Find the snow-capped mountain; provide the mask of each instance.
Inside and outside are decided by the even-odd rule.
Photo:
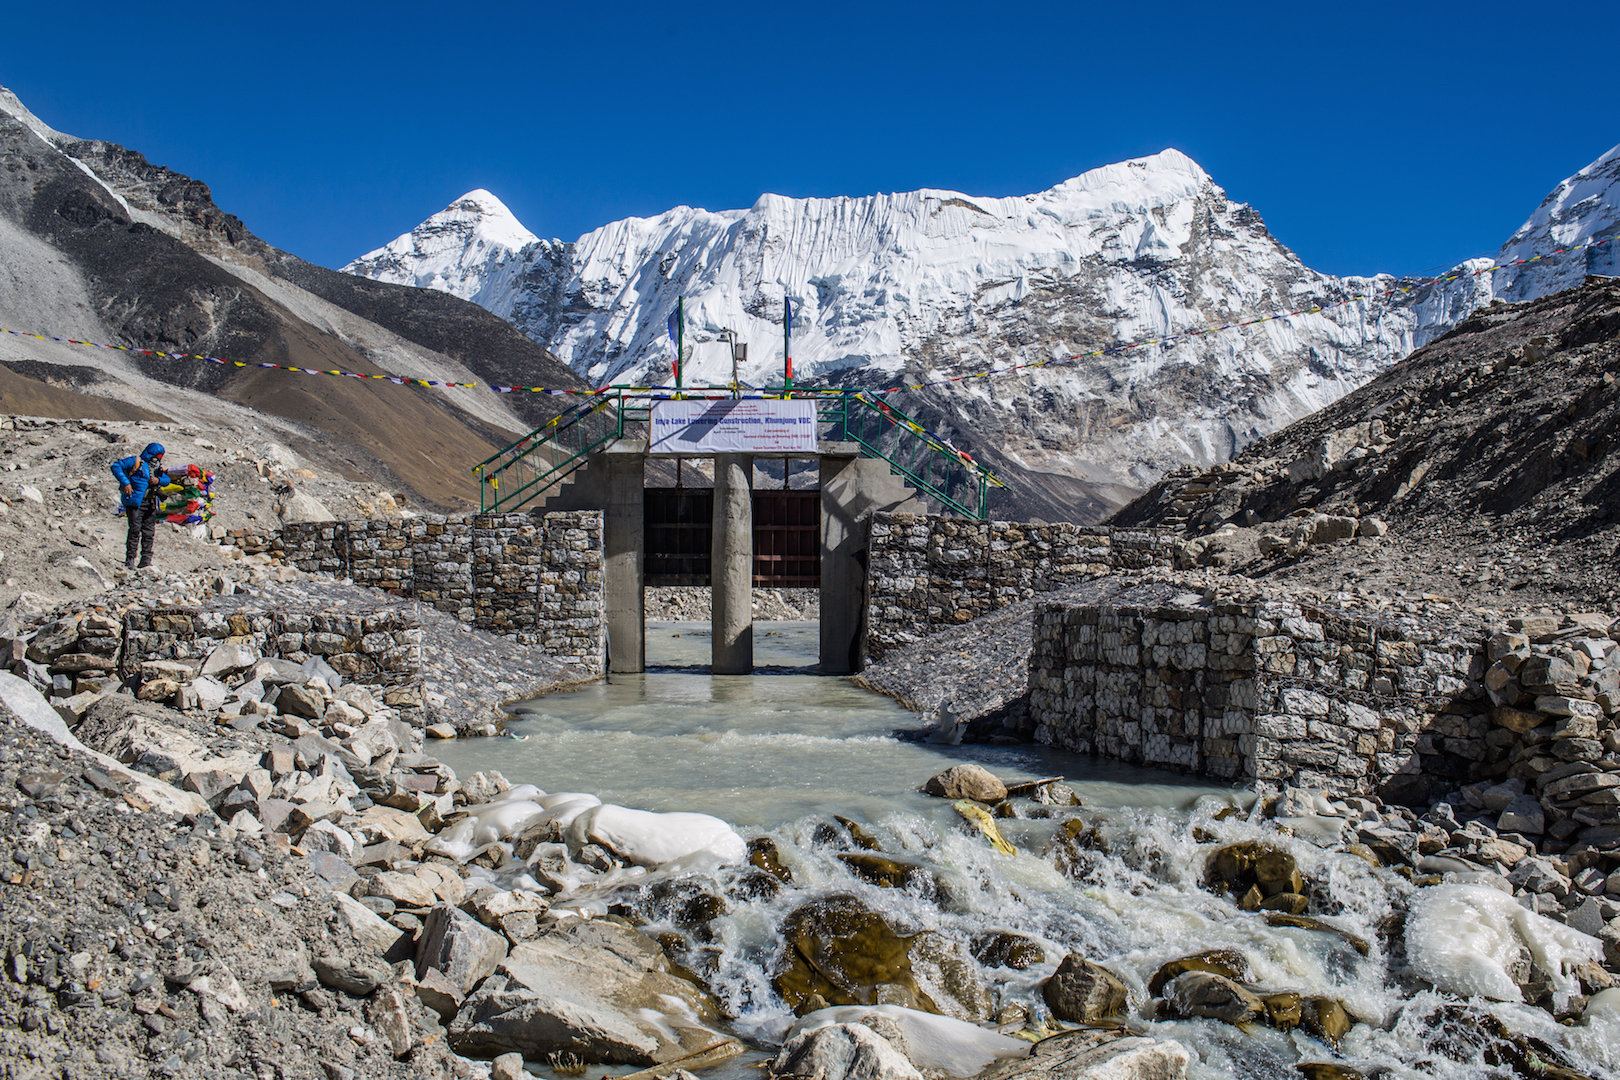
[[[1560,184],[1503,246],[1496,260],[1502,264],[1565,248],[1576,248],[1620,231],[1620,144],[1580,171]],[[1581,252],[1495,272],[1494,295],[1512,302],[1532,299],[1581,284],[1586,274],[1620,275],[1620,239]]]
[[[1311,271],[1273,237],[1253,208],[1235,202],[1189,157],[1169,149],[1153,156],[1101,168],[1034,195],[994,199],[938,190],[849,198],[798,200],[765,194],[750,209],[716,212],[679,206],[657,217],[613,222],[570,243],[534,238],[492,194],[474,191],[396,241],[344,268],[354,274],[449,291],[507,318],[594,383],[667,384],[675,357],[665,326],[679,296],[687,299],[687,384],[730,380],[730,359],[719,332],[730,328],[752,347],[741,378],[755,386],[781,383],[783,300],[792,302],[795,377],[872,388],[933,382],[996,367],[1057,360],[1120,345],[1302,309],[1329,310],[980,380],[951,382],[906,394],[902,408],[1017,478],[1026,513],[1092,519],[1177,464],[1220,462],[1253,440],[1335,400],[1492,299],[1493,275],[1468,275],[1449,285],[1331,306],[1391,289],[1392,277],[1338,279]],[[1568,212],[1585,223],[1594,184],[1572,179]],[[1558,213],[1568,199],[1547,213],[1549,229],[1572,228]]]

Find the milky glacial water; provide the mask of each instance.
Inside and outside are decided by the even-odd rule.
[[[1132,991],[1130,1025],[1147,1034],[1180,1039],[1194,1054],[1193,1077],[1298,1077],[1299,1062],[1334,1062],[1370,1075],[1456,1079],[1516,1075],[1492,1062],[1477,1038],[1478,1022],[1444,1018],[1449,1006],[1488,1010],[1509,1028],[1541,1039],[1580,1071],[1599,1077],[1620,1076],[1620,1022],[1600,1020],[1563,1027],[1542,1009],[1439,995],[1405,972],[1398,938],[1380,938],[1380,928],[1402,913],[1413,886],[1347,853],[1329,851],[1242,815],[1216,822],[1214,812],[1249,800],[1238,789],[1035,747],[938,746],[917,737],[920,719],[889,700],[813,671],[817,632],[815,623],[756,623],[756,675],[711,677],[707,623],[649,623],[648,671],[518,705],[509,738],[462,740],[432,748],[461,775],[488,768],[549,791],[578,791],[640,809],[701,811],[729,820],[745,837],[770,834],[794,880],[774,897],[750,899],[737,886],[748,866],[702,874],[703,884],[727,897],[726,914],[697,930],[631,887],[602,900],[630,905],[723,1002],[733,1031],[768,1048],[794,1019],[770,983],[785,946],[779,928],[789,913],[812,899],[853,894],[903,934],[934,929],[966,947],[990,932],[1011,932],[1040,944],[1049,962],[1024,970],[981,967],[996,1010],[1015,1003],[1044,1018],[1040,986],[1066,952],[1078,953],[1115,971]],[[1221,946],[1244,953],[1253,984],[1339,998],[1360,1021],[1337,1048],[1305,1033],[1200,1020],[1157,1021],[1145,985],[1164,961]],[[1216,842],[1261,839],[1290,851],[1316,888],[1310,913],[1371,945],[1363,957],[1337,933],[1268,926],[1262,913],[1245,912],[1202,886],[1203,861]],[[961,761],[977,761],[1009,781],[1062,775],[1084,801],[1078,810],[1026,806],[1029,817],[997,822],[1018,855],[999,855],[943,801],[916,791],[926,778]],[[904,890],[862,882],[837,856],[851,847],[834,814],[860,822],[885,852],[926,865],[934,884]],[[1057,829],[1072,815],[1098,830],[1104,850],[1062,852]],[[754,1074],[737,1063],[726,1077]]]
[[[902,808],[918,814],[951,817],[949,806],[915,791],[931,775],[962,761],[977,761],[1008,780],[1068,776],[1089,803],[1188,808],[1202,795],[1231,796],[1235,791],[1167,773],[1101,763],[1046,747],[952,747],[927,744],[916,734],[926,723],[888,698],[857,688],[846,679],[815,675],[818,627],[814,622],[764,622],[755,624],[756,675],[715,677],[708,673],[711,642],[707,623],[654,623],[648,625],[648,670],[518,705],[510,731],[521,738],[456,741],[431,748],[460,774],[496,768],[512,782],[593,793],[604,800],[647,810],[708,812],[741,827],[770,829],[820,812],[867,820]]]

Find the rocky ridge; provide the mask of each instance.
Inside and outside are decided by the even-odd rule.
[[[1620,416],[1620,286],[1615,278],[1595,278],[1577,288],[1521,304],[1493,304],[1338,403],[1259,442],[1220,467],[1176,470],[1116,515],[1112,523],[1180,529],[1185,534],[1181,563],[1269,580],[1387,595],[1435,593],[1469,604],[1530,610],[1544,604],[1613,603],[1618,593],[1612,573],[1620,539],[1613,466]]]
[[[0,409],[12,414],[174,422],[271,438],[297,452],[324,473],[365,480],[434,507],[465,507],[471,491],[461,471],[556,414],[558,398],[490,393],[491,382],[580,388],[579,378],[509,324],[453,297],[370,282],[317,267],[266,244],[214,202],[206,184],[147,161],[140,153],[103,141],[79,139],[51,130],[5,89],[0,89],[0,248],[12,272],[0,289],[0,327],[23,334],[0,334]],[[482,384],[474,390],[435,389],[266,368],[260,364]],[[47,340],[55,336],[121,347],[95,348]],[[230,363],[209,365],[188,354],[216,356]]]

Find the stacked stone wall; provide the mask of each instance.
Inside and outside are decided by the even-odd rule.
[[[401,518],[386,518],[346,523],[348,575],[356,584],[380,589],[395,595],[410,596],[415,594],[415,563],[412,535],[414,520]]]
[[[420,601],[470,624],[474,618],[472,567],[472,522],[464,517],[425,516],[413,519],[411,533],[411,547],[413,562],[414,596]]]
[[[286,561],[306,572],[330,574],[339,577],[347,577],[349,559],[348,522],[327,521],[323,522],[289,523],[281,529],[281,547]]]
[[[603,601],[602,516],[599,511],[487,514],[468,517],[425,516],[364,521],[289,524],[283,528],[278,544],[286,559],[306,572],[328,573],[428,604],[471,625],[545,649],[550,655],[595,671],[603,670],[606,638]]]
[[[181,608],[136,609],[125,614],[121,669],[127,674],[137,671],[141,663],[154,660],[203,661],[227,639],[249,646],[263,656],[300,663],[317,656],[350,682],[376,686],[406,685],[420,680],[421,625],[409,607],[399,606],[364,612],[242,610],[228,612]]]
[[[1044,592],[1054,591],[1115,571],[1173,565],[1176,533],[1145,529],[1121,529],[1060,523],[975,522],[949,516],[878,512],[870,523],[868,558],[868,656],[875,658],[945,627],[969,621]]]
[[[1441,619],[1336,609],[1282,594],[1177,593],[1172,585],[1142,584],[1102,603],[1049,603],[1036,606],[1030,677],[1032,719],[1038,741],[1131,763],[1271,786],[1296,786],[1344,794],[1379,794],[1410,801],[1476,778],[1484,762],[1489,722],[1483,690],[1485,624],[1475,619]]]

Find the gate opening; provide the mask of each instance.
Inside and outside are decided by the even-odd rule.
[[[714,495],[713,488],[645,488],[644,493],[644,584],[650,586],[712,586],[711,554]],[[752,493],[753,543],[753,585],[772,588],[814,588],[820,585],[821,492],[813,490],[757,490]]]

